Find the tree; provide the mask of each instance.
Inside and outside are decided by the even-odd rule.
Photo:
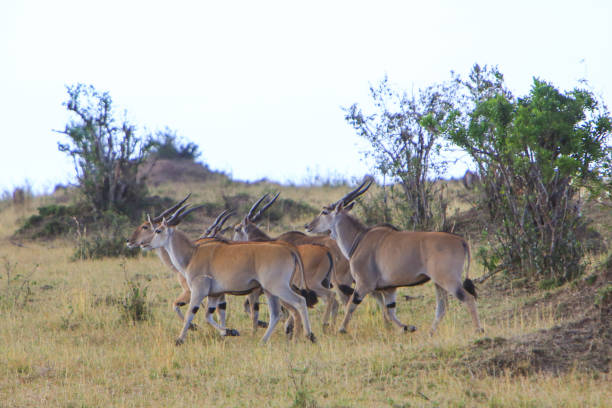
[[[346,109],[345,119],[353,126],[357,133],[371,144],[372,150],[365,154],[374,159],[377,172],[386,178],[398,183],[401,188],[401,199],[395,203],[403,212],[406,228],[426,230],[439,227],[440,217],[444,218],[445,204],[435,179],[446,167],[446,163],[441,154],[445,140],[443,136],[445,123],[453,109],[451,94],[445,85],[431,86],[418,92],[414,97],[391,89],[386,76],[376,88],[370,86],[370,91],[376,112],[371,114],[363,112],[359,105],[355,104]],[[385,208],[385,221],[389,221],[388,208]],[[434,204],[436,197],[438,206],[434,211]]]
[[[188,142],[184,144],[180,144],[180,138],[175,131],[167,128],[163,131],[157,132],[151,152],[151,154],[160,159],[188,159],[194,161],[201,155],[198,145],[192,142]]]
[[[116,119],[111,97],[107,92],[97,92],[92,85],[77,84],[73,86],[67,86],[68,99],[64,104],[73,117],[61,133],[68,137],[68,143],[58,142],[58,149],[72,157],[75,167],[77,179],[82,192],[93,208],[101,212],[111,209],[127,211],[130,206],[141,201],[146,194],[146,187],[143,180],[138,179],[137,174],[138,167],[144,160],[152,144],[150,137],[136,135],[136,128],[125,119],[120,121]]]
[[[505,88],[502,74],[496,69],[475,65],[467,81],[457,77],[457,82],[466,92],[461,106],[467,109],[456,111],[448,129],[451,140],[468,152],[478,167],[484,191],[482,202],[494,225],[491,249],[483,254],[486,267],[491,270],[510,269],[521,275],[533,278],[564,282],[579,276],[583,269],[582,260],[584,248],[576,233],[586,224],[580,213],[580,187],[594,194],[600,191],[606,177],[610,176],[611,151],[607,145],[612,127],[612,121],[606,108],[597,101],[591,92],[581,89],[561,92],[552,85],[536,78],[528,95],[517,99]]]

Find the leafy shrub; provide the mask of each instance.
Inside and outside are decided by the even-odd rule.
[[[127,248],[124,238],[120,236],[110,237],[106,237],[98,235],[92,238],[86,238],[78,240],[76,249],[71,259],[73,260],[96,259],[100,259],[108,257],[134,257],[138,255],[139,251],[137,248],[133,249]]]
[[[122,320],[129,323],[135,324],[144,321],[151,320],[153,315],[150,305],[147,299],[148,286],[141,287],[140,283],[136,283],[131,280],[126,280],[127,292],[118,304]]]
[[[385,222],[392,223],[391,216],[391,210],[385,197],[385,193],[381,191],[382,192],[371,192],[370,194],[363,197],[357,202],[357,208],[359,211],[360,219],[368,226],[370,226]]]
[[[139,251],[135,249],[128,249],[125,245],[125,238],[133,226],[132,220],[139,220],[144,219],[143,214],[147,212],[158,213],[172,205],[175,200],[165,197],[154,196],[148,198],[141,203],[141,207],[134,207],[131,216],[114,210],[109,210],[102,212],[96,212],[88,203],[80,203],[68,206],[62,205],[49,205],[38,208],[38,213],[27,218],[13,236],[19,239],[50,239],[60,237],[76,237],[76,247],[71,259],[99,259],[107,257],[135,257]]]
[[[316,208],[307,203],[286,198],[279,197],[274,204],[263,213],[261,220],[269,221],[274,223],[286,216],[293,219],[310,216],[314,216],[319,212]],[[246,215],[252,206],[261,196],[254,196],[244,193],[240,193],[232,196],[223,196],[224,205],[220,206],[215,206],[211,204],[210,208],[213,212],[206,211],[208,216],[216,216],[218,212],[226,208],[230,208],[235,210],[239,217]]]
[[[153,140],[153,146],[151,152],[151,154],[160,159],[187,159],[195,161],[201,154],[198,145],[192,142],[188,142],[184,144],[179,143],[181,138],[177,136],[176,132],[168,129],[164,131],[158,132],[156,136]]]
[[[0,288],[0,307],[9,309],[14,308],[23,308],[31,298],[32,294],[32,287],[36,285],[37,283],[31,279],[38,266],[37,264],[32,271],[26,275],[15,272],[18,263],[12,263],[7,257],[3,257],[4,276],[2,280],[2,284]]]
[[[580,237],[587,232],[587,223],[580,211],[580,187],[586,188],[594,197],[603,192],[606,178],[610,177],[612,157],[607,146],[612,130],[612,120],[605,106],[599,103],[591,92],[579,89],[562,93],[549,83],[535,79],[528,95],[516,98],[506,89],[501,72],[475,65],[468,80],[456,79],[465,94],[459,108],[446,124],[451,140],[466,151],[477,165],[480,178],[480,208],[488,213],[491,222],[498,225],[491,237],[489,259],[497,258],[501,263],[491,262],[485,267],[490,270],[506,270],[513,274],[541,281],[545,287],[575,279],[584,272],[583,256],[591,244]]]
[[[289,198],[279,198],[276,204],[269,208],[264,215],[264,217],[267,215],[271,221],[275,222],[280,220],[282,217],[286,216],[292,219],[298,219],[304,217],[310,216],[314,217],[319,212],[316,208],[307,203],[300,201],[296,201]]]
[[[402,222],[408,229],[427,230],[436,229],[439,218],[445,218],[439,211],[445,211],[446,206],[434,205],[440,197],[440,185],[434,182],[436,177],[444,174],[446,168],[444,135],[445,123],[454,116],[453,96],[444,84],[430,86],[415,93],[399,92],[393,89],[386,77],[375,87],[370,87],[374,110],[366,113],[357,103],[345,109],[345,118],[358,134],[369,142],[371,149],[365,152],[366,157],[373,160],[376,172],[385,179],[399,186],[396,195],[402,198],[392,204],[401,205]]]
[[[91,213],[91,210],[81,205],[69,206],[58,205],[52,204],[53,205],[43,206],[38,208],[38,213],[27,218],[21,227],[16,231],[15,236],[19,238],[38,239],[47,239],[56,237],[67,234],[72,231],[75,227],[74,217],[77,217],[84,213]]]
[[[602,287],[598,290],[595,301],[595,305],[602,307],[606,307],[606,306],[611,304],[612,302],[612,284],[608,284],[608,285]]]
[[[125,212],[126,208],[143,199],[148,193],[143,179],[138,177],[138,168],[145,160],[153,144],[150,136],[137,134],[137,127],[126,120],[117,119],[112,99],[107,92],[99,92],[91,85],[78,84],[67,88],[69,99],[63,104],[71,114],[71,119],[61,132],[68,138],[67,143],[58,143],[58,149],[71,157],[75,163],[76,176],[81,192],[86,201],[98,212],[113,209]]]

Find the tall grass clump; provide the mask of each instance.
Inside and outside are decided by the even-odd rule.
[[[126,280],[125,285],[127,290],[118,303],[118,305],[122,322],[130,323],[134,325],[138,323],[152,320],[153,315],[150,303],[147,297],[148,291],[148,287],[135,282],[132,280]]]
[[[31,298],[33,293],[33,288],[38,283],[32,279],[32,276],[39,266],[35,265],[32,271],[27,274],[16,273],[17,262],[12,262],[7,257],[3,257],[2,261],[4,272],[2,278],[2,284],[0,290],[0,307],[7,309],[23,308]]]

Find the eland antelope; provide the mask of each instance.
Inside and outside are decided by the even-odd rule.
[[[150,224],[157,224],[161,222],[163,218],[171,215],[189,199],[191,192],[183,200],[171,207],[165,210],[159,215],[142,223],[137,227],[126,241],[127,248],[136,248],[142,246],[140,245],[151,240],[154,234],[154,227]],[[190,291],[185,278],[173,265],[167,252],[162,248],[153,250],[165,266],[171,269],[175,274],[183,290],[179,296],[173,301],[172,306],[178,317],[183,323],[184,317],[181,307],[186,305],[190,298]],[[225,314],[226,304],[224,296],[217,298],[210,298],[210,306],[215,305],[220,320],[223,326],[225,325]],[[195,324],[189,328],[195,329]]]
[[[354,280],[351,274],[349,261],[342,253],[336,241],[328,235],[307,235],[299,231],[290,231],[280,235],[272,240],[289,242],[294,245],[311,244],[324,246],[330,251],[334,263],[332,272],[331,281],[332,286],[336,291],[344,305],[347,304],[353,292],[352,284]],[[256,231],[254,223],[262,214],[277,198],[278,194],[253,216],[253,213],[260,204],[267,197],[267,193],[253,205],[246,218],[252,222],[245,221],[235,226],[235,230],[234,239],[246,239],[251,233],[251,239],[261,239],[261,235]],[[382,293],[378,291],[375,291],[371,294],[384,312],[385,305]],[[386,313],[383,313],[384,321],[390,324],[391,322]],[[267,235],[263,239],[268,240]],[[249,300],[244,303],[246,305]]]
[[[210,295],[233,294],[242,295],[247,294],[260,287],[267,296],[270,313],[270,322],[261,342],[267,342],[279,320],[280,302],[288,308],[296,321],[300,321],[307,338],[313,342],[315,338],[310,328],[306,300],[294,292],[290,285],[294,270],[298,269],[305,287],[302,261],[296,250],[284,243],[268,242],[258,242],[236,243],[211,239],[196,245],[176,227],[187,213],[185,205],[171,216],[168,220],[164,219],[155,229],[155,234],[146,247],[150,249],[163,248],[168,252],[173,264],[184,276],[191,291],[190,302],[182,331],[176,341],[177,346],[184,342],[188,329],[204,298]],[[214,321],[209,323],[222,330]]]
[[[324,300],[326,306],[323,318],[323,327],[329,326],[330,317],[334,323],[338,308],[338,304],[333,291],[329,289],[334,269],[334,261],[330,250],[323,245],[302,243],[295,246],[302,259],[304,267],[304,277],[309,289],[313,291]],[[255,208],[269,195],[266,194],[258,200],[241,222],[234,227],[234,241],[251,241],[270,242],[279,241],[286,242],[290,245],[295,245],[288,240],[281,238],[272,238],[254,224],[261,216],[263,212],[273,204],[280,194],[279,193],[254,215]],[[294,275],[292,285],[299,287],[299,276]],[[287,323],[286,332],[290,333],[292,326],[291,318]]]
[[[138,226],[127,240],[126,244],[130,248],[134,248],[148,245],[154,234],[155,224],[159,224],[164,217],[171,215],[192,195],[188,194],[182,201],[169,208],[153,219],[150,218]],[[190,298],[190,291],[185,277],[175,268],[167,251],[162,248],[154,249],[154,251],[165,265],[174,271],[181,286],[184,290],[173,303],[173,308],[182,323],[184,320],[184,316],[180,309],[182,306],[186,305]],[[226,309],[227,305],[224,294],[217,296],[211,296],[208,300],[206,319],[208,321],[212,320],[212,314],[216,311],[219,317],[220,326],[225,328],[226,322]],[[208,238],[216,235],[219,231],[218,225],[222,225],[228,218],[220,219],[227,213],[223,212],[199,239]],[[228,329],[222,333],[231,336],[236,336],[240,333],[233,329]],[[197,326],[191,323],[189,328],[195,330]],[[257,315],[252,317],[257,320]]]
[[[354,204],[355,199],[366,192],[374,180],[365,180],[362,184],[336,202],[324,207],[318,216],[305,226],[308,232],[320,232],[331,231],[331,237],[336,240],[342,252],[349,260],[352,274],[356,283],[350,302],[346,305],[346,313],[339,331],[345,333],[353,312],[366,295],[378,290],[382,292],[386,306],[383,310],[393,322],[405,331],[413,331],[417,329],[413,326],[408,326],[399,321],[395,313],[396,288],[419,285],[431,280],[435,283],[437,304],[436,313],[431,330],[432,335],[445,314],[447,305],[447,293],[449,292],[466,305],[476,329],[482,331],[478,317],[476,306],[476,292],[473,283],[468,277],[468,272],[471,254],[467,242],[459,236],[442,232],[418,232],[398,231],[385,226],[368,228],[349,213]],[[466,256],[467,260],[466,277],[462,284],[461,278]]]
[[[166,210],[158,216],[145,222],[138,226],[127,241],[127,245],[131,248],[143,246],[146,248],[154,236],[154,230],[164,217],[172,215],[176,209],[180,206],[191,196],[187,195],[183,200],[174,206]],[[180,283],[183,288],[181,295],[173,302],[173,307],[182,323],[184,321],[184,316],[180,310],[180,307],[186,305],[190,298],[190,291],[186,279],[174,266],[167,251],[161,247],[154,250],[164,264],[175,272]],[[225,331],[221,330],[222,334],[232,336],[239,335],[239,331],[232,329],[226,329],[226,305],[225,294],[218,296],[209,296],[205,318],[210,325],[212,318],[212,314],[216,311],[219,317],[219,326]],[[233,213],[228,210],[222,212],[199,238],[193,243],[197,245],[208,240],[216,238],[225,223]],[[254,327],[267,327],[267,322],[259,321],[257,310],[251,312],[251,315]],[[257,300],[261,294],[261,290],[255,290],[247,296],[253,301]],[[189,327],[193,329],[197,326],[192,323]]]

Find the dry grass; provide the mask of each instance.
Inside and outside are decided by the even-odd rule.
[[[318,343],[313,345],[303,340],[287,342],[279,326],[268,345],[259,345],[263,330],[252,336],[248,317],[241,311],[242,298],[229,297],[228,325],[241,330],[241,337],[222,339],[197,316],[201,329],[190,333],[183,347],[173,346],[181,325],[169,306],[180,290],[177,281],[153,255],[136,258],[69,262],[73,249],[70,242],[25,243],[26,247],[15,246],[7,239],[17,226],[17,219],[33,213],[36,205],[23,209],[6,208],[0,212],[0,259],[14,266],[13,273],[28,277],[31,294],[24,306],[0,303],[0,407],[52,406],[73,407],[123,406],[128,407],[174,406],[299,407],[423,407],[442,406],[467,407],[479,406],[500,407],[606,407],[612,399],[609,374],[574,370],[559,376],[540,374],[518,376],[502,372],[494,376],[474,375],[462,367],[462,361],[480,336],[474,333],[467,311],[453,299],[448,313],[434,338],[427,334],[434,312],[435,295],[431,284],[402,290],[401,294],[424,295],[413,301],[398,300],[399,318],[420,329],[409,335],[385,326],[375,303],[368,298],[357,310],[347,335],[321,332],[322,304],[310,313]],[[509,291],[499,298],[480,288],[479,308],[487,337],[512,337],[563,323],[553,307],[544,307],[524,313],[522,307],[531,296]],[[135,325],[122,321],[116,300],[127,293],[126,278],[147,287],[153,319]],[[254,196],[277,186],[262,184],[250,185],[220,185],[205,191],[195,185],[162,186],[157,192],[177,197],[193,189],[196,201],[217,201],[221,191],[229,195],[244,191]],[[345,190],[341,187],[303,189],[282,187],[283,196],[319,206]],[[0,265],[0,294],[8,293],[3,261]],[[473,264],[470,276],[478,275],[480,267]]]

